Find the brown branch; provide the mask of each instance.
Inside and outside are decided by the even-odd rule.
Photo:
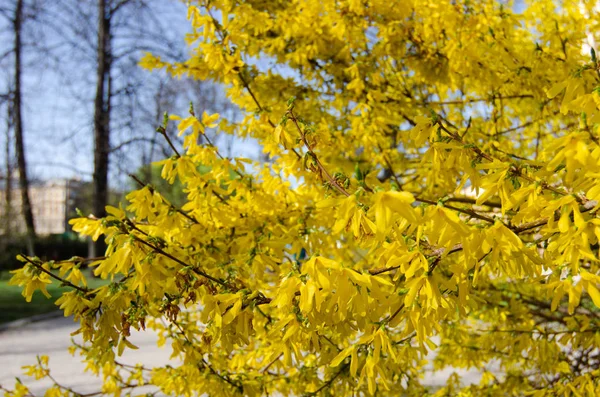
[[[520,167],[511,163],[510,169],[511,173],[516,176],[526,180],[531,183],[536,183],[540,184],[541,188],[547,190],[551,191],[559,195],[564,196],[570,194],[566,191],[561,190],[551,185],[544,180],[537,180],[523,173]],[[452,132],[445,127],[442,123],[438,121],[437,124],[442,131],[446,132],[449,136],[460,144],[465,145],[465,143],[458,134]],[[484,158],[490,162],[495,160],[492,156],[484,152],[478,146],[470,146],[470,149],[476,153],[478,157]],[[581,204],[585,204],[588,200],[587,198],[577,197],[577,201]]]
[[[452,206],[444,203],[443,206],[446,208],[460,212],[469,215],[474,218],[480,219],[489,223],[494,224],[496,220],[492,218],[479,214],[472,210],[468,209],[464,209]],[[432,205],[437,205],[437,202],[419,197],[415,197],[415,200],[424,203]]]
[[[201,369],[200,364],[201,363],[203,367],[208,369],[211,373],[235,388],[240,392],[244,391],[243,390],[243,385],[239,382],[232,381],[229,376],[221,374],[214,369],[202,356],[197,368],[200,370]],[[179,331],[184,338],[195,350],[199,351],[200,349],[196,348],[194,342],[188,337],[183,329],[179,323],[175,320],[169,319],[169,320]]]
[[[335,347],[338,352],[342,350],[339,346],[332,341],[331,338],[330,338],[325,335],[319,334],[317,331],[317,334],[319,337],[324,339],[334,347]]]
[[[404,338],[398,341],[392,343],[393,345],[397,345],[402,344],[410,340],[416,336],[416,331],[413,331],[411,334]]]
[[[41,271],[46,274],[65,285],[84,293],[87,294],[91,291],[89,289],[84,287],[80,287],[56,275],[49,271],[44,268],[39,264],[33,261],[23,254],[22,256],[26,261],[34,266]]]
[[[404,307],[404,303],[402,303],[398,309],[387,318],[384,322],[386,324],[390,323],[402,310]]]
[[[260,112],[264,112],[264,109],[259,102],[257,97],[252,90],[248,82],[239,70],[237,74],[245,89],[247,90],[257,107]],[[217,20],[213,16],[210,12],[207,5],[204,5],[208,15],[210,16],[214,28],[223,43],[225,37]],[[272,128],[276,128],[276,126],[267,116],[267,121]],[[296,155],[297,158],[301,158],[300,154],[298,153],[292,148],[292,152]]]
[[[162,135],[164,137],[171,148],[175,153],[177,158],[180,158],[181,156],[180,154],[174,145],[172,141],[168,135],[164,127],[160,126],[159,126],[156,131]]]
[[[386,268],[386,267],[375,269],[369,270],[369,273],[374,276],[398,269],[402,266],[399,265],[397,266],[395,266]]]
[[[549,217],[535,221],[529,222],[517,227],[515,226],[511,227],[511,229],[514,233],[518,235],[520,233],[546,225],[549,221]],[[591,211],[598,204],[596,200],[588,200],[582,205],[580,209],[580,213],[585,213]],[[560,214],[554,214],[554,220],[556,221],[560,219]]]
[[[102,391],[86,393],[80,393],[69,387],[65,386],[57,381],[51,374],[49,368],[43,368],[41,361],[39,356],[37,356],[37,360],[39,365],[45,370],[47,376],[54,384],[57,388],[70,392],[73,396],[82,397],[90,397],[102,395],[103,393]],[[138,384],[129,384],[125,383],[120,385],[120,389],[132,389],[142,386]],[[148,384],[148,381],[144,379],[144,383]]]
[[[465,104],[490,101],[490,98],[476,98],[472,99],[461,100],[447,101],[438,101],[426,102],[427,105],[461,105]],[[491,99],[498,99],[502,100],[507,99],[517,99],[534,98],[534,96],[530,94],[523,94],[519,95],[512,95],[500,97],[495,97]]]
[[[224,287],[228,288],[232,287],[229,284],[208,274],[203,271],[196,268],[176,257],[166,252],[160,248],[134,235],[133,234],[133,239],[145,245],[153,250],[158,253],[168,258],[185,267],[189,267],[193,272],[218,284]]]
[[[472,204],[476,204],[476,199],[471,198],[467,197],[451,197],[442,201],[445,203],[450,202],[454,202]],[[489,202],[485,202],[480,204],[482,206],[486,206],[494,208],[501,208],[501,204],[499,203]]]
[[[156,246],[133,234],[131,234],[133,239],[145,245],[160,254],[174,261],[182,266],[190,268],[194,273],[217,283],[222,286],[231,290],[238,290],[235,286],[228,283],[220,279],[216,278],[201,270],[187,263]],[[257,306],[258,305],[267,304],[271,302],[271,299],[267,297],[259,290],[257,296],[253,299]],[[124,223],[134,230],[142,233],[148,237],[152,237],[140,229],[128,219]]]
[[[548,335],[548,336],[575,333],[583,334],[584,333],[594,333],[598,332],[598,329],[574,330],[551,331],[541,330],[529,330],[507,329],[502,330],[496,329],[484,329],[482,330],[477,330],[475,331],[486,333],[504,333],[527,334],[536,334],[541,336]]]
[[[341,366],[340,370],[333,375],[330,379],[323,383],[323,385],[313,392],[307,393],[307,395],[311,396],[315,396],[319,394],[319,393],[327,388],[329,388],[338,377],[348,368],[350,364],[345,364]]]
[[[325,177],[330,185],[334,187],[342,194],[347,197],[351,195],[341,186],[338,183],[329,173],[320,160],[312,150],[313,148],[307,140],[305,134],[299,125],[296,117],[294,113],[293,114],[293,109],[289,109],[288,114],[290,119],[294,124],[300,135],[303,142],[307,149],[309,154],[311,154],[321,173],[325,175]]]
[[[272,361],[264,368],[259,372],[264,373],[274,364],[283,356],[283,353],[281,353]]]
[[[101,256],[89,258],[86,258],[75,256],[73,258],[66,260],[55,261],[52,263],[56,264],[67,263],[71,262],[78,263],[84,263],[96,261],[101,260],[103,260],[107,258],[106,256]]]
[[[391,176],[394,180],[398,186],[399,190],[403,185],[400,181],[394,170],[390,160],[389,159],[384,153],[382,148],[379,145],[379,149],[382,154],[387,167],[391,173]]]
[[[257,98],[251,89],[249,84],[244,78],[241,73],[238,73],[238,76],[242,82],[244,88],[248,91],[259,110],[259,111],[263,112],[264,110]],[[301,159],[301,156],[296,150],[292,148],[291,151],[295,154],[297,158]],[[269,124],[272,128],[276,128],[276,126],[267,116],[267,120]]]
[[[159,193],[161,198],[169,207],[177,212],[189,220],[196,224],[201,224],[198,220],[184,211],[170,203],[160,192]],[[152,192],[156,191],[152,186],[140,180],[137,176],[133,174],[128,175],[137,182],[142,188],[146,187]]]

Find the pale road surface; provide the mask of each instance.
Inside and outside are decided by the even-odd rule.
[[[18,327],[0,330],[0,385],[7,388],[13,388],[17,375],[29,387],[32,393],[38,397],[43,396],[45,390],[52,383],[48,380],[36,381],[32,378],[24,376],[21,367],[36,363],[36,355],[48,355],[50,359],[50,367],[52,376],[60,383],[65,386],[70,387],[78,393],[86,393],[99,391],[101,383],[94,375],[84,372],[85,365],[81,362],[81,358],[71,356],[66,349],[72,344],[70,333],[78,329],[77,325],[69,318],[59,317],[27,324]],[[131,342],[138,346],[140,350],[126,350],[123,356],[119,358],[120,362],[133,365],[137,363],[142,363],[146,366],[152,367],[169,363],[174,366],[178,363],[169,360],[170,350],[168,346],[159,349],[156,345],[156,336],[151,331],[145,332],[137,332],[132,329]],[[443,385],[454,369],[447,369],[443,371],[429,372],[425,375],[425,383],[431,385]],[[480,377],[478,371],[455,371],[464,376],[464,383],[477,383]]]

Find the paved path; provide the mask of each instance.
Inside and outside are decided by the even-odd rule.
[[[21,326],[0,331],[0,385],[9,388],[14,387],[15,377],[19,376],[35,396],[43,396],[45,390],[52,383],[48,380],[36,381],[23,375],[21,367],[25,365],[30,365],[36,363],[36,355],[50,355],[50,365],[51,373],[59,383],[72,388],[79,393],[87,393],[99,390],[101,383],[94,375],[84,372],[85,365],[81,361],[80,356],[72,357],[66,349],[71,345],[71,333],[79,327],[69,318],[57,317],[52,319],[26,324]],[[140,350],[126,350],[124,354],[118,361],[131,365],[142,363],[147,367],[169,364],[170,347],[158,348],[156,344],[156,336],[151,332],[136,332],[132,327],[132,334],[130,339]],[[454,370],[449,368],[442,371],[430,372],[425,375],[425,383],[431,385],[443,385],[448,377]],[[465,383],[471,383],[478,382],[479,376],[478,371],[456,371],[462,375]],[[177,365],[171,361],[170,365]]]
[[[71,318],[58,317],[53,319],[27,324],[20,327],[0,331],[0,384],[11,389],[14,384],[16,375],[22,380],[36,396],[43,396],[45,390],[52,383],[48,380],[36,381],[23,375],[22,366],[36,364],[36,355],[48,355],[50,359],[49,364],[52,376],[60,383],[73,389],[80,393],[86,393],[100,390],[101,381],[92,374],[84,372],[85,365],[81,361],[79,356],[72,357],[67,350],[71,343],[70,333],[78,329],[78,324],[74,323]],[[156,336],[151,332],[137,332],[132,328],[130,341],[140,348],[137,350],[126,350],[119,361],[128,364],[143,363],[148,366],[164,365],[169,362],[170,353],[168,348],[157,348],[156,343]]]

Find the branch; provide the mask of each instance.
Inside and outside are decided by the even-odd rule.
[[[310,396],[315,396],[325,389],[330,387],[337,378],[348,368],[350,364],[346,363],[346,364],[342,365],[340,369],[336,374],[335,374],[320,387],[319,387],[316,391],[312,392],[306,394]]]
[[[22,256],[26,261],[34,266],[41,271],[46,274],[65,285],[84,293],[87,294],[91,291],[89,289],[84,287],[80,287],[60,277],[49,271],[44,268],[39,264],[33,261],[23,254]]]
[[[175,153],[177,158],[180,158],[181,156],[180,154],[174,145],[172,141],[168,135],[164,127],[163,126],[159,126],[156,131],[164,137],[169,145]]]
[[[185,267],[189,267],[193,272],[218,284],[227,288],[231,288],[229,284],[208,274],[201,270],[197,269],[189,264],[184,262],[180,259],[166,252],[160,248],[134,235],[133,236],[134,240],[139,242],[155,251],[156,252],[168,258]],[[137,227],[133,226],[135,229],[139,230]]]
[[[163,195],[158,192],[160,196],[164,203],[177,212],[189,220],[196,224],[201,224],[198,220],[181,209],[176,207],[163,197]],[[137,176],[133,174],[128,175],[137,182],[142,188],[146,187],[152,192],[157,192],[154,188],[148,184],[140,180]]]
[[[564,196],[569,195],[568,191],[561,190],[551,185],[543,179],[537,180],[523,173],[518,165],[511,164],[510,171],[516,176],[526,180],[532,183],[536,183],[540,184],[541,188],[547,190],[551,191],[559,195]],[[441,130],[445,132],[453,139],[462,145],[466,144],[459,135],[448,130],[442,123],[438,121],[437,124]],[[492,156],[484,152],[478,146],[470,146],[470,149],[475,152],[477,156],[485,159],[492,163],[495,160]],[[589,200],[584,197],[577,197],[577,201],[581,204],[585,204]]]
[[[386,267],[375,269],[369,270],[369,273],[374,276],[377,275],[392,271],[400,268],[401,266],[399,265],[397,266],[395,266],[386,268]]]
[[[320,160],[313,151],[313,148],[307,140],[305,135],[298,123],[298,121],[294,113],[293,114],[293,109],[289,109],[287,113],[299,132],[302,140],[307,149],[309,154],[313,157],[320,171],[321,175],[324,174],[326,178],[330,185],[334,187],[342,194],[347,197],[351,195],[341,186],[338,183],[329,173]]]
[[[111,153],[117,151],[130,144],[138,142],[144,142],[155,143],[154,139],[143,137],[135,137],[128,140],[122,142],[117,145],[112,147],[110,150]]]
[[[241,72],[238,69],[238,76],[243,86],[248,92],[252,98],[257,107],[260,112],[264,112],[264,108],[261,105],[253,91],[252,91],[248,82],[243,76]],[[207,13],[210,17],[214,27],[222,42],[224,41],[224,36],[220,25],[213,16],[209,10],[207,5],[204,5]],[[272,128],[276,128],[276,126],[267,116],[267,121]],[[300,154],[298,154],[292,147],[292,152],[298,157],[296,158],[301,158]]]
[[[200,364],[206,368],[214,375],[234,387],[241,393],[243,392],[243,385],[240,381],[236,382],[230,379],[230,376],[221,374],[214,369],[202,356],[200,361],[197,365],[200,370]],[[168,320],[176,327],[187,342],[197,351],[201,351],[201,349],[196,348],[194,343],[186,334],[184,330],[176,320],[170,319]]]
[[[441,101],[425,102],[429,105],[461,105],[471,103],[484,102],[491,101],[490,98],[475,98],[473,99],[460,100],[446,101]],[[534,96],[530,94],[524,94],[520,95],[512,95],[500,97],[495,97],[491,98],[493,100],[515,99],[534,98]]]
[[[275,363],[283,356],[283,353],[281,353],[272,361],[264,368],[259,372],[264,373]]]
[[[494,224],[496,220],[492,218],[479,214],[473,210],[469,209],[464,209],[448,205],[444,203],[443,206],[449,209],[453,210],[469,215],[474,218],[480,219],[489,223]],[[432,205],[437,205],[437,203],[431,200],[425,199],[419,197],[415,197],[415,200],[424,203]]]

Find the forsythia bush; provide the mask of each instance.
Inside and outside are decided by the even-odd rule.
[[[520,14],[501,1],[476,0],[200,0],[189,4],[191,58],[173,64],[147,54],[141,66],[223,83],[244,117],[229,120],[190,109],[190,115],[173,117],[185,144],[162,162],[162,178],[184,185],[188,202],[176,208],[148,184],[129,194],[128,208],[109,208],[107,219],[81,218],[72,222],[77,233],[107,240],[106,257],[90,261],[97,275],[112,280],[106,287],[89,290],[79,269],[82,259],[47,264],[30,257],[13,278],[27,297],[50,282],[62,282],[73,288],[55,302],[79,323],[84,344],[77,347],[93,369],[105,377],[103,393],[118,396],[149,384],[166,395],[255,396],[261,395],[496,396],[600,396],[600,130],[600,65],[587,37],[600,30],[596,1],[531,0]],[[156,332],[181,365],[154,368],[122,366],[117,357],[133,345],[127,340],[132,328]],[[271,161],[264,164],[240,158],[225,158],[203,135],[206,128],[258,140]],[[455,373],[442,388],[427,388],[423,381],[424,370],[448,368],[481,368],[479,384],[464,384]],[[56,384],[51,395],[73,395],[74,391]],[[27,395],[27,387],[20,383],[8,396]],[[157,131],[169,139],[165,122]]]

